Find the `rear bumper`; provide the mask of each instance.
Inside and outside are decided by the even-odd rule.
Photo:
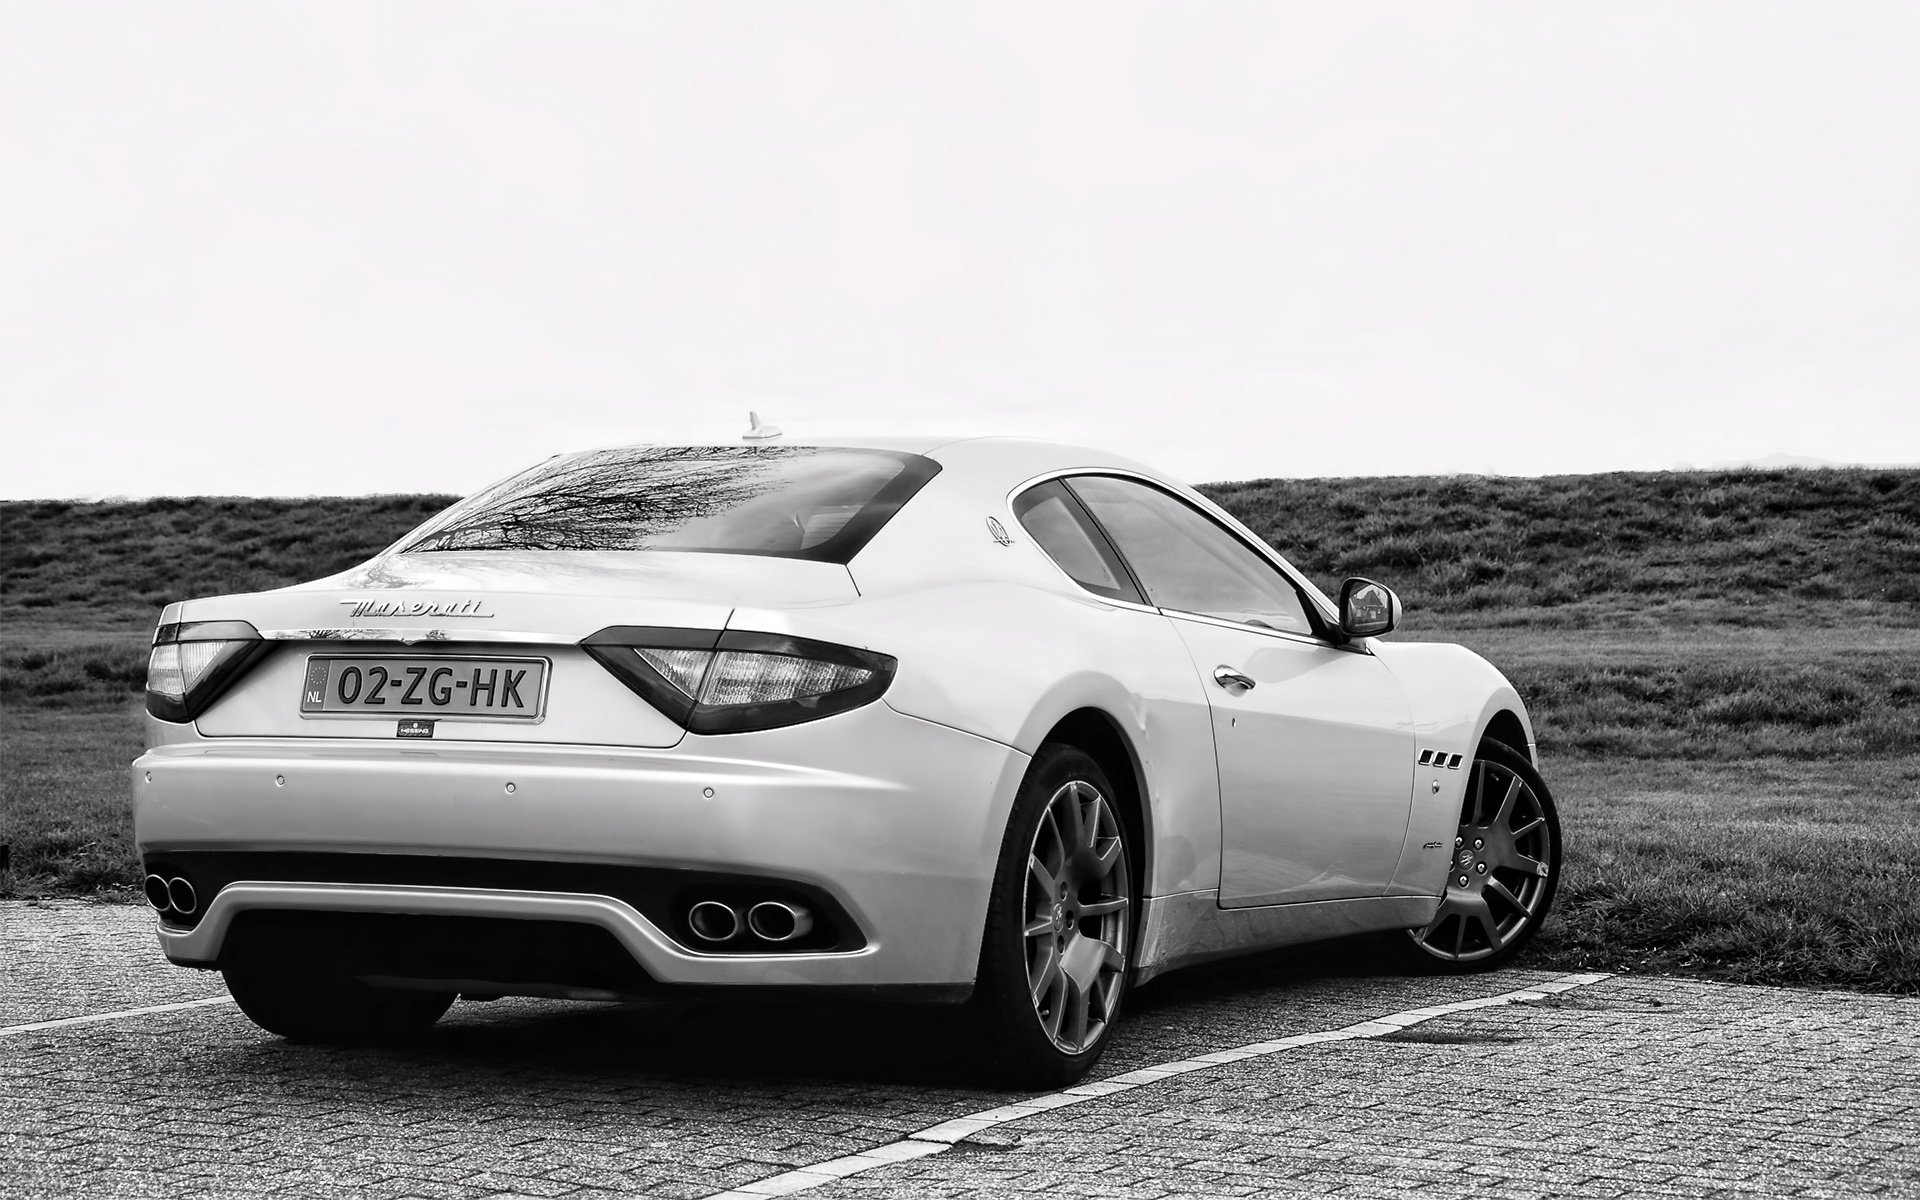
[[[878,985],[894,981],[864,979],[861,961],[877,955],[880,946],[871,943],[855,951],[825,954],[694,954],[682,948],[634,908],[616,898],[584,894],[380,885],[240,882],[222,888],[197,925],[188,930],[159,926],[160,945],[170,960],[185,965],[215,964],[234,918],[248,911],[304,911],[338,913],[374,913],[428,916],[478,916],[499,919],[565,921],[604,928],[656,981],[697,985],[757,984],[788,985],[864,983]]]
[[[753,734],[689,738],[668,749],[300,739],[194,738],[149,750],[131,768],[136,844],[144,859],[202,851],[421,855],[710,871],[788,881],[825,891],[858,929],[858,948],[831,952],[713,953],[690,949],[632,903],[589,892],[435,885],[432,881],[348,883],[318,879],[241,879],[204,898],[193,929],[160,926],[161,946],[176,964],[216,964],[234,916],[258,909],[388,913],[570,921],[604,928],[660,984],[903,987],[969,984],[974,977],[994,863],[1027,757],[1009,747],[874,705],[826,720]]]

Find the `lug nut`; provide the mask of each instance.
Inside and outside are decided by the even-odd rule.
[[[1484,862],[1476,863],[1476,872],[1480,874],[1485,874],[1487,870],[1487,866]]]
[[[1458,882],[1460,886],[1465,887],[1469,885],[1469,877],[1465,875],[1458,876]]]
[[[1484,848],[1484,839],[1476,838],[1473,844],[1475,851]]]
[[[1464,837],[1457,836],[1455,840],[1455,844],[1456,850],[1464,845]]]

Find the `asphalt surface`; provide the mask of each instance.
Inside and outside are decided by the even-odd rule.
[[[1104,1196],[1920,1196],[1920,1001],[1629,976],[1591,980],[1526,969],[1463,977],[1400,977],[1354,946],[1178,975],[1139,992],[1095,1078],[1136,1080],[1050,1099],[982,1087],[957,1024],[929,1011],[817,1012],[761,1005],[572,1005],[539,1001],[462,1002],[418,1045],[345,1050],[291,1045],[255,1029],[223,996],[218,976],[167,966],[142,909],[101,905],[0,903],[0,1196],[420,1196],[767,1195],[804,1187],[804,1196]],[[1270,1049],[1164,1076],[1149,1068],[1252,1044]],[[1038,1102],[979,1128],[942,1124],[1025,1100]],[[1492,998],[1503,1002],[1456,1012],[1434,1007]],[[204,1000],[193,1007],[113,1014]]]

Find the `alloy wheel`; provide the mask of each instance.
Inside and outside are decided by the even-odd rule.
[[[1043,1033],[1063,1052],[1077,1055],[1096,1045],[1117,1013],[1125,980],[1130,931],[1130,877],[1123,828],[1112,805],[1089,781],[1071,779],[1052,794],[1039,820],[1028,857],[1023,906],[1028,991]]]
[[[1522,773],[1511,766],[1486,757],[1475,757],[1454,845],[1442,903],[1433,921],[1425,929],[1409,931],[1422,950],[1442,960],[1464,963],[1490,958],[1516,942],[1544,913],[1550,894],[1555,848],[1546,805]]]

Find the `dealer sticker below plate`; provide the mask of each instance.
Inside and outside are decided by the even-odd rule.
[[[402,719],[397,722],[396,737],[405,738],[432,738],[434,734],[435,721],[431,719]]]

